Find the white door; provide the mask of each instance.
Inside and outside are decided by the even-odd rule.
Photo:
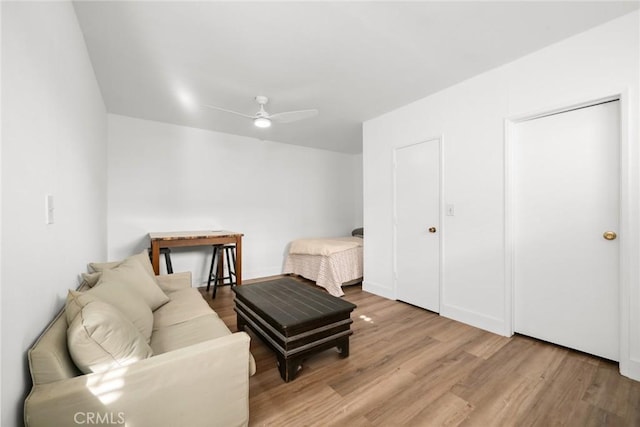
[[[432,140],[395,149],[395,244],[396,287],[397,299],[439,313],[440,249],[440,140]]]
[[[514,253],[514,325],[517,332],[613,360],[619,360],[619,241],[606,232],[619,233],[620,163],[619,102],[615,101],[548,116],[520,123],[515,127],[516,137],[513,147]]]

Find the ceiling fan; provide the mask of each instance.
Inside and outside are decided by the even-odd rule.
[[[271,114],[266,111],[264,107],[269,101],[268,97],[259,95],[255,97],[255,101],[259,104],[260,108],[258,112],[253,115],[249,115],[231,110],[211,105],[204,105],[206,107],[252,119],[255,126],[262,128],[267,128],[271,126],[271,122],[286,123],[294,122],[316,116],[319,113],[317,109],[310,109],[284,112]]]

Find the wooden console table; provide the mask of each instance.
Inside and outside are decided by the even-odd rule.
[[[244,234],[225,230],[207,231],[158,232],[149,233],[152,256],[152,263],[155,274],[159,275],[159,266],[160,248],[180,247],[209,246],[221,244],[236,244],[236,281],[237,285],[241,285],[242,281],[242,238]]]

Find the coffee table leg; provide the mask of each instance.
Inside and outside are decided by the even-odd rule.
[[[246,324],[243,318],[238,314],[237,315],[237,330],[239,331],[243,331],[244,329],[245,324]]]
[[[337,347],[339,351],[339,355],[341,358],[345,358],[349,356],[349,338],[347,337],[342,339],[338,342]]]
[[[294,380],[297,374],[302,368],[302,361],[294,358],[286,359],[280,356],[277,356],[277,364],[281,377],[283,381],[288,382]]]

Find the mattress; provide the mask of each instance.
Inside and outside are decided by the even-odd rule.
[[[351,239],[359,239],[360,244],[350,248],[327,255],[318,255],[294,253],[289,253],[286,257],[283,270],[284,274],[296,274],[308,279],[315,281],[317,285],[326,289],[330,294],[338,297],[344,295],[342,289],[342,285],[348,282],[352,282],[363,277],[363,248],[361,244],[362,238],[350,238]]]

